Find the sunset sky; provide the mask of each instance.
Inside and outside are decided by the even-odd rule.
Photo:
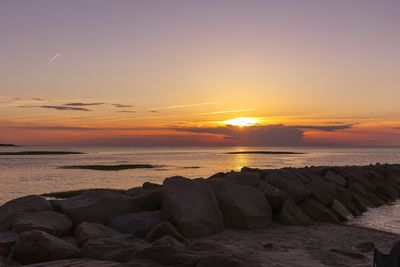
[[[325,1],[315,0],[240,0],[189,0],[115,0],[71,0],[65,1],[43,0],[1,0],[0,6],[0,143],[43,145],[258,145],[297,146],[301,145],[364,146],[400,146],[400,1],[386,0]]]

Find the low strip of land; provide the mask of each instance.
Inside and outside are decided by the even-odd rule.
[[[111,171],[125,170],[132,169],[150,169],[154,168],[159,167],[154,165],[148,164],[121,164],[119,165],[80,165],[62,166],[59,168],[66,169],[81,169],[92,170]]]
[[[0,152],[0,155],[60,155],[77,154],[85,154],[81,152],[59,151],[19,151],[17,152]]]
[[[226,154],[257,154],[274,155],[288,155],[305,154],[301,152],[279,151],[231,151],[233,152],[227,152]]]

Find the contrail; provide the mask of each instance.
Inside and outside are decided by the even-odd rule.
[[[50,63],[54,61],[56,59],[62,54],[60,53],[58,53],[47,62]]]
[[[172,109],[183,108],[197,106],[210,105],[220,103],[220,101],[216,101],[212,102],[199,103],[191,104],[180,105],[172,106],[163,107],[155,108],[150,109],[152,110],[157,110]]]

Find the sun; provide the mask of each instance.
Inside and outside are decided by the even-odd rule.
[[[244,127],[253,126],[257,125],[260,121],[259,119],[252,117],[237,117],[239,118],[230,119],[222,122],[224,123],[224,124],[233,126]]]

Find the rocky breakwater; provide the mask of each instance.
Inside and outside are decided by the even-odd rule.
[[[234,251],[227,246],[208,241],[203,238],[220,232],[227,228],[245,230],[268,229],[272,223],[281,227],[298,226],[306,227],[318,222],[338,224],[361,214],[369,208],[374,208],[400,198],[400,165],[385,165],[364,166],[287,168],[275,170],[243,168],[240,172],[218,173],[206,179],[189,179],[182,177],[166,178],[162,185],[146,183],[141,187],[124,190],[88,190],[67,199],[48,200],[39,196],[27,196],[9,201],[0,207],[0,265],[9,266],[27,265],[32,266],[243,266],[261,266],[257,258]]]

